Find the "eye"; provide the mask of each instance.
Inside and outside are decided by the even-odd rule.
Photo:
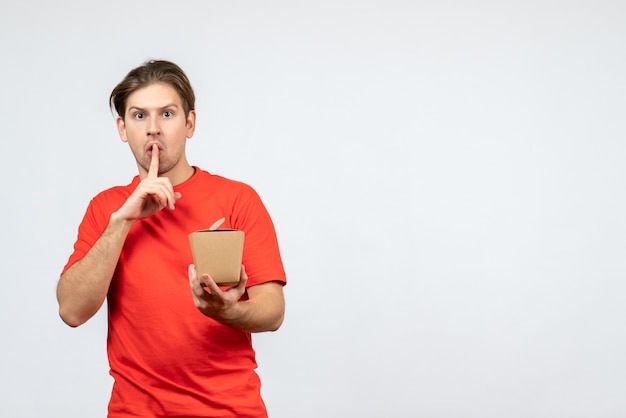
[[[171,118],[173,116],[173,112],[168,110],[163,112],[163,116],[166,118]]]
[[[134,113],[133,117],[136,119],[142,119],[144,118],[144,114],[140,112],[135,112],[137,113]]]

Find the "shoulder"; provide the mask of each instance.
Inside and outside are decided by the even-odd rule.
[[[139,176],[136,176],[128,185],[119,185],[113,186],[100,192],[93,197],[91,201],[91,205],[102,206],[100,207],[115,206],[119,206],[119,203],[125,201],[138,185],[139,181]]]
[[[257,195],[256,190],[250,185],[244,182],[208,172],[209,171],[202,170],[196,167],[196,177],[198,178],[198,182],[211,187],[212,189],[230,193],[239,193],[244,194]]]

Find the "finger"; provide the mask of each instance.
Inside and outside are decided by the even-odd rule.
[[[206,290],[198,279],[197,274],[195,268],[192,263],[189,267],[189,275],[191,291],[195,306],[200,310],[208,308],[212,295],[208,292]]]
[[[206,273],[202,275],[202,281],[207,289],[210,291],[211,295],[216,295],[222,298],[222,292],[218,285],[216,283],[210,276],[210,275]]]
[[[165,179],[168,182],[163,184],[159,190],[158,195],[163,206],[167,206],[171,210],[175,210],[175,202],[183,195],[178,192],[174,192],[173,188],[169,182],[169,180]]]
[[[155,182],[152,183],[147,192],[151,195],[160,208],[167,206],[173,211],[175,203],[181,195],[180,193],[174,192],[172,187],[169,183],[168,184],[169,180],[165,178],[157,178]],[[159,180],[164,180],[160,183]]]
[[[152,152],[151,161],[147,177],[150,178],[157,178],[158,176],[159,164],[159,150],[157,144],[153,144],[152,148]]]
[[[195,266],[191,263],[188,267],[188,275],[190,286],[192,289],[198,285],[197,275],[195,270]]]
[[[175,208],[175,202],[180,198],[181,194],[177,192],[173,192],[171,197],[169,198],[168,199],[168,207],[170,210],[174,210]]]
[[[191,263],[188,267],[188,277],[191,285],[195,284],[197,281],[197,274],[195,268],[196,267],[192,264]]]
[[[248,279],[248,278],[247,274],[245,270],[245,267],[242,263],[241,268],[240,278],[239,282],[236,287],[237,288],[241,290],[242,289],[246,290],[245,289]]]
[[[201,296],[204,291],[201,284],[198,279],[194,264],[190,264],[188,268],[188,275],[189,279],[190,287],[194,296]]]

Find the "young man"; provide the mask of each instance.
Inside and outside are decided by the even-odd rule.
[[[266,417],[250,333],[277,330],[283,321],[284,311],[283,285],[286,281],[273,224],[259,196],[247,185],[208,173],[188,163],[185,151],[186,140],[193,136],[196,120],[194,92],[184,72],[176,64],[166,61],[149,61],[131,71],[111,92],[110,103],[117,113],[117,127],[122,141],[128,143],[137,163],[139,173],[130,184],[105,190],[93,198],[80,225],[74,250],[62,272],[57,288],[60,317],[71,327],[82,325],[97,312],[106,298],[108,306],[108,327],[107,353],[114,382],[109,405],[109,417]],[[220,218],[226,218],[221,228],[242,230],[246,233],[239,285],[229,288],[219,287],[208,274],[198,277],[194,268],[188,237],[191,232],[207,228]]]

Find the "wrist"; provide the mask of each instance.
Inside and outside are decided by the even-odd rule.
[[[236,302],[228,308],[222,310],[220,314],[221,320],[219,321],[224,324],[232,326],[237,327],[243,322],[246,322],[242,319],[245,317],[245,310],[243,302]]]
[[[116,229],[120,229],[128,231],[132,225],[136,220],[128,220],[117,211],[111,214],[109,220],[109,226]]]

